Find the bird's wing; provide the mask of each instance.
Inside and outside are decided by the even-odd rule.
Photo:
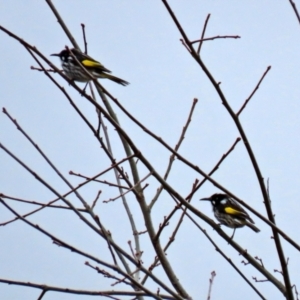
[[[237,202],[230,198],[231,206],[231,207],[228,206],[224,208],[225,212],[231,215],[238,217],[244,218],[248,220],[252,223],[254,223],[253,221],[248,214]]]
[[[90,59],[85,59],[80,62],[86,67],[96,68],[98,70],[105,71],[103,72],[111,73],[111,71],[106,68],[100,63],[94,60]]]
[[[231,207],[226,207],[225,206],[224,211],[227,213],[231,215],[243,216],[243,217],[247,218],[248,216],[249,215],[245,212],[240,210],[240,209],[238,210]]]
[[[75,54],[77,54],[77,56],[81,57],[80,62],[81,62],[83,66],[91,68],[95,68],[95,70],[102,72],[112,73],[111,72],[111,71],[103,66],[101,63],[95,60],[91,57],[86,54],[83,53],[76,49],[72,49],[71,51]]]

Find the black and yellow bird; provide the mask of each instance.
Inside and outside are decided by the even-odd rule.
[[[257,232],[261,231],[254,225],[254,221],[250,217],[246,211],[232,198],[226,194],[217,193],[212,195],[212,196],[208,198],[203,198],[199,200],[205,200],[211,202],[214,214],[217,220],[222,224],[231,228],[234,228],[233,236],[236,228],[244,227],[245,225],[251,228],[253,231]]]
[[[68,50],[66,49],[57,54],[51,54],[51,56],[57,56],[60,58],[64,72],[68,78],[75,81],[86,82],[91,80],[91,77],[81,68],[83,67],[93,76],[96,78],[106,78],[124,86],[130,84],[126,81],[110,74],[108,74],[112,72],[106,68],[99,62],[87,55],[74,48],[75,49]],[[79,62],[82,66],[80,68]],[[73,58],[76,57],[77,61]]]

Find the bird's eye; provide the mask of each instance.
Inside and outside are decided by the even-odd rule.
[[[225,203],[226,205],[227,200],[226,199],[222,199],[221,201],[220,199],[220,203],[224,205]]]

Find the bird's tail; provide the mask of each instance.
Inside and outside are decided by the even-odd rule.
[[[246,220],[245,225],[249,227],[254,231],[258,233],[259,231],[260,233],[260,229],[259,229],[253,224],[247,221]]]
[[[124,86],[128,85],[130,83],[122,79],[112,75],[108,74],[105,73],[104,75],[103,73],[101,77],[109,79],[115,82]]]

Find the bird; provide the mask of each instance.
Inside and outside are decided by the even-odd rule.
[[[199,199],[204,200],[211,202],[214,214],[216,219],[222,224],[226,226],[234,229],[233,235],[232,235],[231,239],[233,238],[236,228],[240,228],[246,225],[257,233],[261,231],[254,224],[254,222],[248,214],[233,198],[226,194],[216,193],[211,196],[211,197]]]
[[[83,67],[93,76],[97,78],[106,78],[124,86],[128,85],[130,83],[116,76],[110,75],[111,71],[103,66],[101,63],[95,60],[86,54],[83,53],[79,50],[74,48],[72,49],[65,49],[58,53],[51,54],[51,56],[58,56],[61,61],[63,70],[67,77],[71,80],[82,82],[87,82],[91,80],[91,77],[81,68]],[[75,56],[78,61],[78,63],[74,58]],[[82,67],[78,64],[81,63]]]

